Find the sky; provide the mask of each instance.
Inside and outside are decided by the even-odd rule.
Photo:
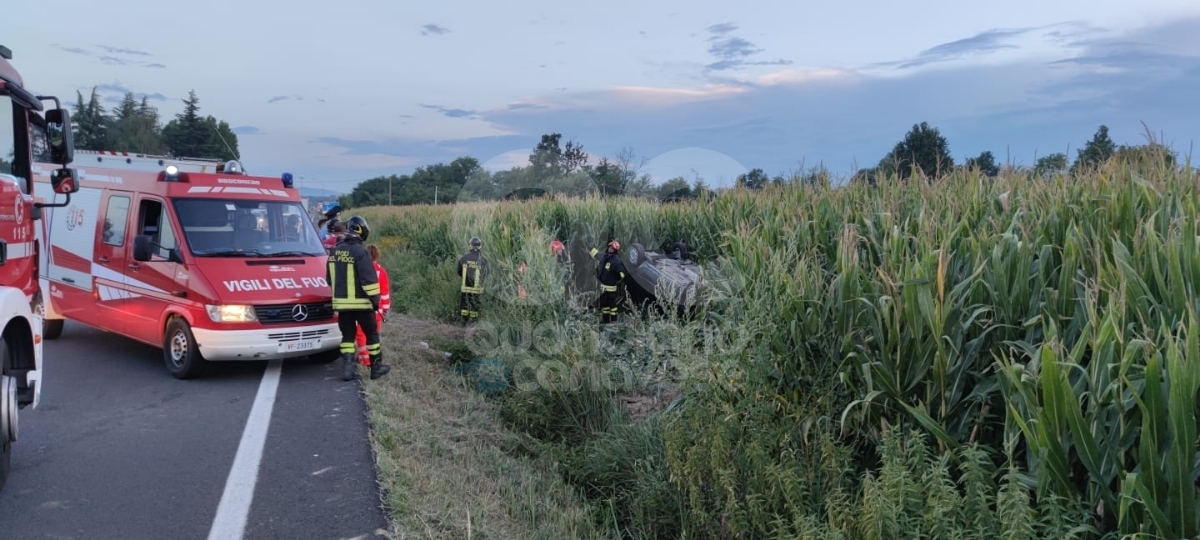
[[[201,112],[228,121],[238,134],[242,161],[251,173],[293,172],[300,186],[348,193],[361,180],[470,155],[493,171],[523,164],[543,133],[558,133],[583,145],[593,163],[628,148],[656,182],[679,176],[723,187],[753,167],[775,176],[821,165],[841,175],[875,165],[916,123],[927,122],[948,139],[951,154],[959,163],[988,149],[1002,162],[1031,165],[1038,156],[1064,151],[1072,158],[1103,123],[1118,144],[1145,144],[1148,132],[1186,157],[1200,132],[1200,3],[1193,0],[926,1],[846,0],[837,5],[802,2],[614,1],[592,4],[546,1],[408,3],[368,0],[266,2],[212,0],[173,10],[150,0],[109,0],[103,3],[62,0],[18,3],[4,8],[5,19],[30,22],[8,25],[2,39],[30,90],[70,100],[96,86],[110,107],[127,91],[147,96],[166,120],[174,116],[191,89],[199,96]]]

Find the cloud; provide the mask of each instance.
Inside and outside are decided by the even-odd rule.
[[[289,95],[277,95],[267,100],[267,104],[271,104],[283,101],[291,100],[302,101],[305,99],[303,96],[297,95],[287,96]],[[319,102],[325,102],[321,99],[318,99]]]
[[[469,155],[500,168],[522,161],[544,133],[559,133],[583,144],[594,162],[627,146],[651,161],[646,171],[661,181],[672,176],[699,177],[714,185],[729,185],[739,171],[760,168],[772,175],[823,164],[844,177],[856,167],[873,167],[914,124],[927,121],[946,136],[956,163],[989,149],[1001,161],[1031,165],[1037,157],[1065,151],[1071,158],[1103,123],[1118,144],[1143,144],[1143,121],[1185,154],[1200,116],[1192,101],[1200,91],[1200,40],[1195,37],[1200,17],[1131,32],[1106,31],[1076,22],[1032,28],[1004,28],[967,35],[885,63],[846,67],[789,65],[753,70],[722,70],[719,77],[693,78],[693,84],[627,85],[587,91],[560,88],[487,107],[471,102],[426,101],[419,106],[445,117],[487,125],[502,135],[434,140],[341,133],[312,141],[314,167],[343,167],[366,174],[368,163],[384,167],[431,164]],[[745,32],[732,22],[709,26],[701,41],[706,48]],[[724,41],[727,54],[751,63],[764,55],[755,45]],[[307,141],[300,140],[277,152],[284,157]],[[900,68],[913,62],[925,62],[919,67]],[[412,122],[444,122],[437,117]]]
[[[477,111],[454,108],[448,108],[438,105],[434,105],[420,104],[421,107],[434,110],[447,117],[454,118],[461,118],[472,119],[476,118]]]
[[[135,56],[152,56],[151,54],[143,51],[124,48],[113,47],[104,45],[96,45],[100,48],[111,54],[115,54]]]
[[[1107,31],[1078,21],[1067,21],[1043,26],[987,30],[968,37],[936,45],[922,51],[913,58],[872,64],[876,67],[894,67],[900,70],[912,69],[929,65],[985,56],[1006,51],[1037,51],[1044,48],[1048,42],[1066,49],[1083,47],[1091,43],[1090,39]]]
[[[736,69],[744,66],[761,65],[791,65],[792,61],[783,59],[751,61],[747,59],[764,51],[743,38],[731,35],[738,27],[734,22],[714,24],[706,28],[707,33],[713,34],[707,39],[710,43],[708,53],[717,58],[717,61],[710,63],[705,67],[706,71],[723,71]]]
[[[431,34],[443,35],[451,32],[449,28],[442,27],[436,24],[431,23],[422,26],[421,35],[427,35]]]
[[[132,93],[139,102],[144,99],[151,101],[167,102],[169,98],[161,93],[149,93],[135,92],[118,82],[112,83],[104,83],[95,85],[95,90],[102,101],[107,103],[118,104],[122,102],[126,94]],[[86,99],[90,92],[90,89],[80,89]]]
[[[626,146],[651,159],[685,148],[719,157],[710,171],[698,170],[700,177],[727,177],[737,164],[748,168],[760,167],[772,174],[821,163],[845,175],[856,166],[873,166],[915,124],[926,120],[945,134],[958,163],[984,150],[1029,166],[1037,156],[1079,147],[1104,123],[1118,143],[1142,144],[1143,121],[1170,141],[1200,126],[1200,113],[1191,102],[1200,91],[1200,41],[1193,37],[1200,18],[1194,18],[1116,36],[1074,23],[985,32],[927,49],[915,57],[891,62],[892,72],[882,74],[871,71],[878,64],[855,70],[795,66],[752,77],[688,87],[617,87],[601,91],[550,93],[487,110],[452,109],[436,105],[421,105],[450,117],[479,119],[512,135],[444,141],[322,139],[349,152],[421,157],[424,162],[444,161],[470,154],[484,161],[517,148],[533,148],[542,133],[569,132],[595,156],[609,155]],[[947,62],[952,58],[1005,50],[1024,39],[1055,47],[1033,56],[1008,58],[1003,63],[955,63],[942,70],[897,69],[912,62]],[[708,27],[709,34],[722,39],[724,55],[748,58],[757,48],[729,40],[739,28],[731,22]]]
[[[250,135],[260,133],[261,130],[257,127],[253,126],[245,125],[236,127],[231,130],[234,134],[239,135]]]
[[[104,45],[96,45],[102,52],[93,51],[77,46],[58,46],[59,50],[70,53],[92,57],[102,64],[112,66],[133,66],[160,69],[168,67],[163,63],[144,60],[138,60],[128,57],[152,57],[153,55],[147,52],[138,50]]]

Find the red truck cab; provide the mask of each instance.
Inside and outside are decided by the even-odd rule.
[[[36,407],[40,401],[42,384],[42,326],[43,300],[38,283],[40,241],[36,237],[35,222],[49,205],[35,201],[32,168],[35,158],[57,166],[47,169],[47,190],[68,197],[78,189],[73,170],[64,167],[73,160],[72,131],[68,112],[60,107],[57,98],[32,94],[24,86],[24,81],[10,62],[13,53],[0,45],[0,476],[1,489],[9,476],[13,445],[18,438],[19,410]],[[57,107],[40,114],[43,109],[42,101],[54,101]]]

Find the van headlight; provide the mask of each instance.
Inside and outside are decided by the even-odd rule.
[[[252,322],[257,320],[253,307],[248,305],[206,305],[207,311],[210,318],[213,322]]]

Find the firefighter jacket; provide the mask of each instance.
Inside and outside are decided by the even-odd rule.
[[[457,265],[458,271],[460,278],[460,289],[462,293],[477,294],[483,294],[483,279],[487,276],[489,269],[486,259],[479,251],[472,250],[460,258]]]
[[[598,260],[599,264],[596,271],[596,277],[600,281],[603,291],[608,292],[613,292],[617,290],[617,286],[626,276],[626,272],[619,255],[606,252],[601,253],[594,247],[591,251],[592,256]]]
[[[358,310],[379,310],[381,300],[381,288],[374,264],[360,237],[346,234],[336,246],[328,259],[327,280],[332,290],[332,306],[335,311]]]

